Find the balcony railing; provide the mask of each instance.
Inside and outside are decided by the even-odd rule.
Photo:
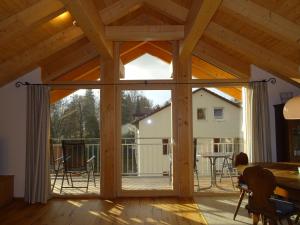
[[[132,176],[148,177],[155,176],[171,176],[173,168],[173,147],[171,138],[167,137],[161,137],[157,138],[123,138],[121,146],[122,152],[121,156],[122,170],[122,175],[127,177]],[[207,159],[200,157],[201,153],[208,152],[223,152],[230,153],[243,151],[243,144],[240,140],[233,138],[194,138],[197,162],[196,163],[199,174],[204,176],[210,174],[210,166]],[[85,142],[87,154],[87,159],[94,155],[95,157],[95,170],[96,174],[100,174],[100,139],[94,138],[90,139],[85,139]],[[55,139],[51,139],[51,148],[50,163],[53,167],[56,159],[62,156],[61,140]],[[222,161],[217,159],[217,170],[221,168]]]

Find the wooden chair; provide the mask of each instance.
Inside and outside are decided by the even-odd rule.
[[[234,213],[233,219],[234,221],[236,217],[240,207],[242,201],[246,193],[250,193],[248,187],[243,180],[243,177],[241,176],[239,176],[238,180],[238,184],[237,186],[240,190],[240,195],[238,203],[236,209]],[[234,166],[236,167],[239,165],[247,165],[248,163],[248,157],[246,153],[240,152],[240,153],[236,155],[234,162]]]
[[[247,207],[248,211],[253,214],[253,225],[258,224],[260,216],[262,219],[263,224],[277,225],[278,220],[281,223],[282,220],[286,219],[289,225],[293,224],[290,217],[294,215],[299,215],[299,210],[296,205],[290,202],[277,199],[272,196],[274,191],[276,187],[276,180],[274,176],[270,170],[265,169],[260,166],[252,166],[254,167],[249,167],[244,170],[243,177],[248,187],[251,191],[251,194],[249,196],[249,201]]]
[[[86,191],[88,191],[89,184],[90,178],[92,172],[95,187],[96,185],[94,170],[94,164],[95,156],[90,157],[92,158],[87,159],[86,154],[85,144],[83,140],[62,140],[63,158],[63,172],[62,183],[60,192],[62,192],[63,187],[64,188],[86,188]],[[87,185],[85,186],[74,186],[74,183],[72,177],[73,174],[81,174],[79,175],[87,174]],[[65,176],[68,180],[68,175],[69,175],[71,182],[71,187],[67,186],[64,186],[64,182]]]

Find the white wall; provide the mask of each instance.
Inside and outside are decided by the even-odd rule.
[[[270,84],[268,85],[269,101],[270,120],[271,136],[272,158],[273,161],[276,161],[276,141],[275,122],[275,116],[274,109],[273,105],[280,104],[281,104],[280,96],[280,92],[293,92],[295,96],[300,95],[300,88],[296,87],[289,83],[274,76],[270,73],[265,71],[254,65],[251,65],[251,80],[258,80],[267,79],[272,77],[276,78],[277,81],[275,85]]]
[[[168,155],[163,155],[163,151],[162,138],[172,138],[172,121],[171,106],[168,106],[160,111],[144,119],[139,122],[138,138],[152,138],[150,139],[138,139],[138,152],[137,156],[138,160],[138,173],[144,175],[162,174],[165,171],[169,171],[170,165],[170,160]]]
[[[26,139],[26,87],[15,88],[15,81],[14,81],[0,88],[0,162],[0,174],[5,175],[14,175],[14,197],[24,197],[25,172],[25,161]],[[41,81],[40,75],[42,71],[38,68],[18,79],[18,81],[26,81],[34,83],[40,83]]]
[[[193,132],[193,137],[210,138],[233,138],[242,137],[242,132],[241,128],[242,122],[242,108],[233,105],[224,100],[209,93],[203,90],[194,93],[192,98]],[[220,107],[224,108],[224,119],[220,120],[216,120],[214,117],[213,112],[214,107]],[[197,120],[197,108],[205,108],[206,120]]]

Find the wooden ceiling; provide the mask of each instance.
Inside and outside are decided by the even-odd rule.
[[[42,67],[42,78],[44,82],[74,80],[95,80],[99,78],[100,70],[100,58],[111,58],[113,41],[122,41],[121,54],[122,63],[125,64],[146,53],[153,55],[167,62],[172,62],[172,40],[180,40],[180,57],[184,58],[192,54],[192,71],[194,76],[203,79],[248,79],[250,75],[250,65],[254,64],[266,70],[287,81],[297,85],[300,80],[300,0],[148,0],[1,0],[0,5],[0,87],[14,80],[38,66]],[[238,99],[240,95],[240,90],[224,88],[225,92],[230,93]]]

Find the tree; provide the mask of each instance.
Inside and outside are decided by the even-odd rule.
[[[152,102],[141,93],[137,91],[124,91],[126,92],[122,92],[122,110],[122,124],[124,124],[132,122],[133,120],[149,113],[152,111],[152,106],[153,106]]]
[[[83,111],[84,131],[84,137],[87,138],[99,138],[99,121],[97,118],[96,114],[97,114],[101,113],[98,111],[97,113],[96,109],[97,107],[96,106],[95,99],[93,91],[89,89],[90,90],[86,90],[86,93],[83,99],[83,108],[82,113]]]
[[[83,120],[82,103],[82,96],[78,96],[76,93],[76,95],[72,95],[71,100],[66,104],[66,108],[62,117],[62,133],[61,137],[64,138],[83,138],[84,126]]]
[[[62,117],[64,113],[65,105],[66,104],[64,100],[61,100],[54,104],[51,104],[50,107],[50,119],[51,117],[50,124],[50,134],[52,138],[60,138],[62,134],[61,132],[62,130]]]

